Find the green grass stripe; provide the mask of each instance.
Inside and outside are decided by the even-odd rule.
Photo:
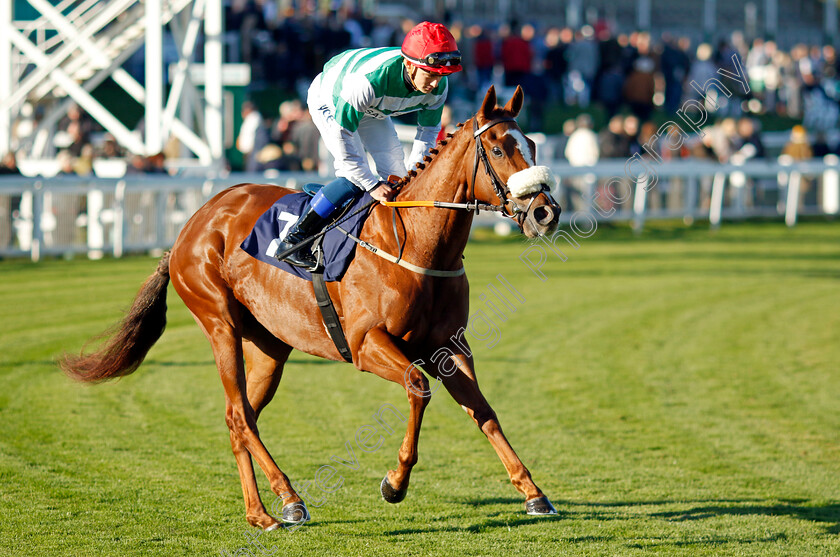
[[[336,492],[308,500],[314,521],[297,531],[265,533],[258,540],[275,555],[686,555],[840,555],[840,342],[840,222],[804,221],[792,230],[777,222],[725,223],[718,232],[673,222],[649,223],[639,237],[625,227],[603,225],[563,262],[548,253],[542,282],[518,257],[533,244],[519,236],[499,239],[479,230],[465,252],[473,312],[482,309],[499,327],[496,346],[471,338],[480,384],[515,449],[561,514],[552,520],[525,517],[522,502],[484,436],[443,390],[433,397],[425,415],[417,464],[406,501],[394,507],[381,501],[378,482],[396,462],[403,431],[385,436],[382,449],[368,454],[355,447],[359,470],[341,469],[345,484]],[[152,257],[0,262],[0,555],[118,556],[235,554],[249,542],[239,481],[224,420],[224,397],[207,340],[170,287],[167,331],[137,373],[109,385],[79,386],[62,377],[53,362],[118,320],[158,261]],[[310,481],[332,455],[346,456],[345,444],[384,402],[408,411],[401,388],[346,365],[323,361],[294,352],[277,395],[260,419],[261,437],[283,470],[296,482]],[[500,273],[526,298],[500,320],[483,303]],[[274,499],[262,474],[257,473],[263,499],[269,506]]]

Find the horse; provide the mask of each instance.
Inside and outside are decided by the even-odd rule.
[[[468,282],[461,262],[476,209],[492,207],[513,219],[530,239],[555,231],[561,209],[551,196],[547,168],[534,166],[535,146],[514,121],[524,103],[520,87],[503,108],[497,107],[495,89],[490,87],[478,112],[429,152],[429,156],[403,179],[393,207],[373,205],[359,237],[369,245],[401,253],[402,260],[439,273],[422,274],[389,262],[367,249],[359,249],[340,281],[327,283],[356,367],[403,386],[408,397],[409,414],[396,468],[387,472],[380,485],[381,496],[390,503],[399,503],[406,496],[411,472],[418,459],[418,440],[424,411],[429,401],[429,380],[412,362],[429,361],[432,354],[444,348],[448,358],[446,366],[422,366],[427,374],[437,379],[484,433],[503,464],[514,487],[524,496],[527,515],[549,515],[557,513],[507,440],[496,415],[478,387],[472,353],[463,335],[468,319]],[[130,310],[100,347],[91,353],[65,354],[59,364],[67,375],[82,382],[100,382],[134,373],[166,325],[166,293],[169,280],[209,340],[225,393],[225,418],[243,490],[247,522],[266,531],[310,520],[307,506],[260,439],[256,420],[277,391],[286,361],[293,349],[329,360],[344,361],[328,334],[317,307],[311,283],[254,259],[239,247],[259,216],[292,190],[269,185],[241,184],[222,191],[200,208],[186,223],[173,246],[141,288]],[[282,500],[281,522],[267,512],[258,492],[252,457],[267,477],[272,491]],[[541,183],[522,188],[522,175],[536,175]],[[393,225],[393,211],[399,212],[403,239]],[[428,199],[451,207],[429,207]]]

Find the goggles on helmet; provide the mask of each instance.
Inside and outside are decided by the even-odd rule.
[[[433,67],[447,67],[461,65],[461,54],[459,50],[443,52],[429,54],[422,59],[419,59],[403,55],[408,59],[413,62]]]

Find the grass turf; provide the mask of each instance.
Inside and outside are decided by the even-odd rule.
[[[395,466],[402,426],[373,453],[359,450],[354,435],[387,402],[406,412],[405,395],[399,387],[349,367],[294,353],[277,396],[260,418],[262,438],[285,472],[296,482],[312,482],[318,469],[353,446],[359,469],[336,465],[344,484],[326,496],[310,485],[312,522],[297,530],[257,534],[247,524],[223,415],[223,395],[207,342],[171,288],[168,329],[137,373],[116,383],[94,386],[75,385],[58,373],[53,361],[63,350],[77,351],[87,339],[116,321],[157,260],[142,257],[97,261],[0,262],[0,554],[5,555],[475,555],[835,555],[840,553],[840,375],[840,240],[839,223],[804,223],[791,230],[778,223],[725,224],[719,232],[651,223],[639,239],[623,228],[598,231],[562,262],[547,251],[543,282],[518,257],[530,246],[521,239],[477,238],[466,250],[474,310],[483,309],[497,327],[497,343],[472,339],[481,384],[514,447],[561,515],[540,520],[524,516],[522,501],[485,438],[444,391],[434,396],[425,416],[418,463],[406,501],[396,506],[383,502],[377,488],[387,468]],[[509,307],[497,302],[505,321],[484,306],[500,273],[526,300]],[[263,475],[258,476],[267,507],[274,501]]]

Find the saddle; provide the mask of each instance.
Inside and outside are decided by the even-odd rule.
[[[258,218],[251,232],[241,245],[242,249],[252,257],[309,281],[313,280],[311,273],[305,269],[288,264],[275,258],[280,241],[280,237],[294,225],[305,210],[310,198],[324,185],[318,184],[306,184],[303,192],[285,195]],[[340,281],[347,269],[355,254],[356,242],[339,230],[331,229],[322,237],[320,249],[323,253],[323,275],[326,282]],[[342,229],[358,237],[370,211],[358,211],[373,199],[366,193],[343,210],[337,219]]]

